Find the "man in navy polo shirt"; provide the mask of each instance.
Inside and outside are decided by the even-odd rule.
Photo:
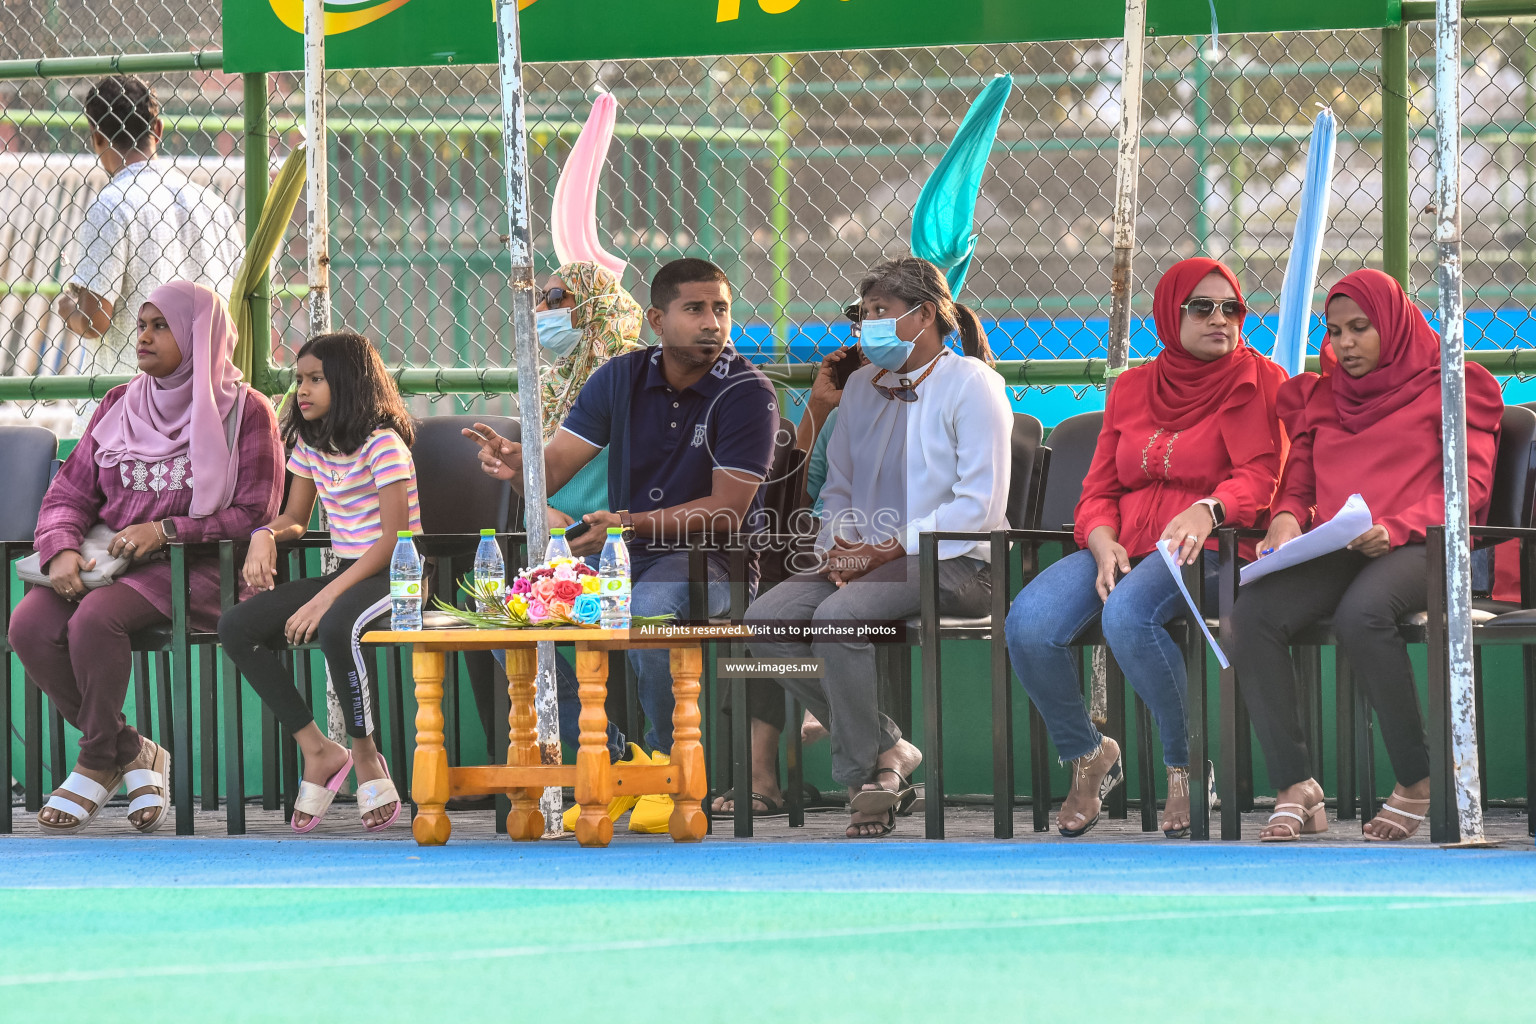
[[[647,321],[661,345],[614,357],[590,376],[560,430],[544,449],[546,493],[555,493],[605,447],[610,447],[608,492],[611,510],[584,516],[593,528],[570,545],[578,557],[600,552],[609,526],[623,528],[631,556],[634,616],[688,615],[688,536],[702,532],[747,532],[763,504],[762,487],[770,468],[779,415],[773,385],[731,346],[731,289],[723,270],[708,261],[686,257],[663,266],[652,280]],[[663,764],[671,749],[673,700],[667,651],[629,652],[650,730],[645,740]],[[481,463],[487,473],[522,487],[522,448],[478,424]],[[643,796],[631,816],[631,831],[665,833],[672,808],[670,796]],[[710,616],[724,614],[729,608],[728,560],[722,552],[708,556]],[[561,691],[562,720],[579,712],[574,689],[566,684]],[[608,743],[615,758],[625,747],[624,738],[610,722]],[[756,557],[749,554],[749,591],[756,592]]]

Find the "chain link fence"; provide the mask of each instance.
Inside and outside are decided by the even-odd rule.
[[[1110,230],[1121,45],[1117,39],[1080,42],[527,66],[534,245],[541,275],[554,270],[547,216],[558,172],[598,90],[612,91],[621,109],[601,188],[600,232],[607,247],[631,261],[624,283],[644,302],[649,275],[667,259],[694,254],[723,264],[737,288],[740,347],[765,361],[811,362],[847,339],[839,315],[864,269],[907,246],[912,205],[976,94],[994,74],[1016,80],[977,208],[979,243],[962,299],[982,312],[1000,359],[1102,358],[1109,311]],[[1319,284],[1383,259],[1383,79],[1379,31],[1224,36],[1216,53],[1206,39],[1163,37],[1148,40],[1135,308],[1145,317],[1156,273],[1177,259],[1206,252],[1236,267],[1259,319],[1249,321],[1251,340],[1267,351],[1298,201],[1311,121],[1319,103],[1333,106],[1339,125],[1336,171]],[[329,76],[332,259],[335,323],[367,332],[392,366],[477,368],[512,365],[497,80],[493,66],[331,72]],[[101,349],[82,344],[51,310],[80,255],[85,212],[106,180],[87,144],[80,105],[89,78],[0,80],[0,370],[9,375],[109,372]],[[1468,343],[1477,348],[1525,347],[1535,292],[1531,149],[1536,140],[1535,21],[1472,21],[1465,29],[1464,175]],[[217,11],[121,0],[101,11],[82,3],[30,0],[0,7],[0,59],[218,47]],[[241,217],[243,93],[240,76],[201,71],[151,75],[168,129],[161,151]],[[1409,37],[1411,285],[1422,304],[1434,307],[1432,38],[1428,25],[1410,26]],[[274,270],[273,360],[286,363],[306,330],[302,208]],[[301,139],[302,77],[270,75],[271,144],[274,162]],[[463,411],[511,411],[506,395],[449,397]],[[1082,385],[1039,401],[1060,415],[1094,396]],[[1149,323],[1135,326],[1132,356],[1156,351]]]

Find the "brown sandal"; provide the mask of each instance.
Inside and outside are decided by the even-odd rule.
[[[1399,842],[1410,838],[1417,833],[1424,821],[1430,805],[1430,799],[1415,800],[1393,794],[1383,806],[1378,814],[1367,825],[1391,827],[1401,834],[1389,835],[1374,835],[1362,829],[1363,837],[1369,841]],[[1383,817],[1388,811],[1412,822],[1410,826],[1404,823]],[[1410,805],[1426,813],[1415,813],[1397,804]]]
[[[1074,824],[1069,827],[1065,818],[1065,803],[1057,821],[1059,835],[1071,838],[1079,837],[1094,827],[1101,816],[1102,801],[1124,778],[1120,749],[1115,741],[1108,737],[1103,737],[1097,750],[1072,760],[1072,781],[1068,799],[1075,793],[1096,792],[1097,798],[1091,817],[1081,812],[1075,813],[1071,820]]]

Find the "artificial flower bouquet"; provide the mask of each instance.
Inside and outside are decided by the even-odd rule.
[[[476,603],[476,607],[487,606],[499,610],[488,612],[460,609],[435,598],[436,608],[463,623],[484,628],[600,628],[601,610],[598,572],[582,560],[566,557],[521,570],[508,587],[498,582],[481,585],[469,576],[459,582],[460,589]],[[631,620],[632,625],[659,624],[674,617],[636,617]]]

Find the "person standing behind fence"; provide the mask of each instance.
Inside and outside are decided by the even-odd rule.
[[[1208,602],[1216,596],[1216,527],[1254,525],[1273,500],[1285,454],[1285,441],[1275,402],[1286,371],[1246,346],[1241,331],[1246,310],[1236,276],[1217,260],[1198,258],[1177,262],[1156,284],[1153,313],[1162,352],[1151,363],[1122,373],[1108,395],[1103,426],[1074,516],[1077,549],[1033,578],[1013,602],[1005,629],[1013,669],[1043,717],[1060,757],[1072,763],[1072,784],[1056,822],[1062,836],[1078,837],[1097,824],[1103,797],[1124,779],[1118,744],[1096,730],[1083,703],[1079,678],[1081,652],[1070,645],[1096,621],[1127,678],[1151,711],[1160,732],[1169,790],[1160,826],[1171,839],[1188,834],[1190,797],[1184,659],[1165,626],[1188,611],[1174,579],[1154,550],[1161,541],[1174,540],[1183,565],[1203,561]]]
[[[807,640],[801,630],[844,630],[855,624],[902,624],[921,608],[917,549],[921,532],[1005,529],[1012,414],[1002,379],[989,365],[991,354],[976,314],[954,302],[942,274],[928,261],[906,256],[876,265],[860,282],[860,347],[871,363],[850,376],[839,403],[839,417],[829,444],[821,530],[816,546],[824,559],[819,571],[797,575],[773,588],[750,606],[745,621],[766,638],[749,644],[754,657],[821,659],[823,677],[780,679],[830,731],[833,778],[848,787],[851,815],[847,838],[878,838],[892,832],[898,806],[913,799],[910,777],[923,755],[877,707],[876,651],[866,637]],[[987,543],[943,542],[938,546],[940,609],[945,615],[980,616],[988,610],[991,586]],[[944,342],[958,331],[966,356],[958,356]]]
[[[307,833],[317,825],[356,762],[358,811],[368,832],[385,829],[399,817],[401,803],[375,739],[369,660],[363,654],[359,638],[366,625],[390,609],[390,562],[399,531],[421,532],[417,485],[410,448],[415,436],[414,424],[377,351],[367,339],[348,331],[317,336],[300,347],[295,364],[296,390],[284,422],[284,433],[295,445],[288,465],[293,477],[284,514],[254,530],[243,572],[246,583],[260,592],[226,612],[219,622],[220,640],[243,676],[295,739],[304,755],[303,779],[294,807],[292,829]],[[317,639],[344,712],[352,750],[324,736],[276,649]],[[304,536],[318,496],[329,518],[332,545],[341,565],[332,573],[276,585],[277,544]]]
[[[124,782],[130,793],[129,822],[142,833],[156,830],[165,815],[170,754],[126,724],[122,709],[130,676],[131,635],[171,621],[171,568],[163,553],[170,541],[201,542],[243,538],[278,510],[283,484],[281,445],[274,415],[266,398],[243,383],[231,360],[237,334],[223,301],[208,288],[183,281],[159,286],[139,311],[138,377],[106,393],[88,428],[50,486],[39,514],[34,544],[51,584],[31,589],[12,615],[9,640],[31,678],[82,733],[77,768],[52,795],[37,820],[45,833],[71,833],[85,827]],[[108,553],[133,558],[133,567],[110,584],[87,591],[79,574],[96,566],[80,554],[84,536],[99,522],[117,530]],[[192,594],[190,628],[206,632],[216,624],[220,602],[217,559],[189,558]]]
[[[69,330],[84,340],[68,371],[85,374],[117,374],[134,365],[134,323],[140,307],[154,289],[168,280],[188,280],[205,285],[227,300],[243,248],[233,211],[214,188],[193,183],[182,171],[157,156],[163,131],[159,103],[149,85],[137,75],[112,75],[98,81],[88,92],[84,105],[93,149],[110,179],[88,208],[75,236],[75,258],[56,308]]]
[[[1259,836],[1263,841],[1289,841],[1327,829],[1323,790],[1311,775],[1289,643],[1294,634],[1329,615],[1340,646],[1378,718],[1397,784],[1378,815],[1362,827],[1367,840],[1402,841],[1417,833],[1429,808],[1429,752],[1408,648],[1397,627],[1401,618],[1428,607],[1426,528],[1446,521],[1442,471],[1440,339],[1395,279],[1376,269],[1362,269],[1345,276],[1330,290],[1325,306],[1329,350],[1323,353],[1324,375],[1302,374],[1282,390],[1280,408],[1294,445],[1262,552],[1270,552],[1336,515],[1352,494],[1359,493],[1372,513],[1373,526],[1344,549],[1273,573],[1241,588],[1233,611],[1231,640],[1224,639],[1277,795],[1276,810]],[[1503,401],[1497,380],[1483,367],[1466,365],[1467,501],[1472,523],[1482,522],[1491,498]]]

